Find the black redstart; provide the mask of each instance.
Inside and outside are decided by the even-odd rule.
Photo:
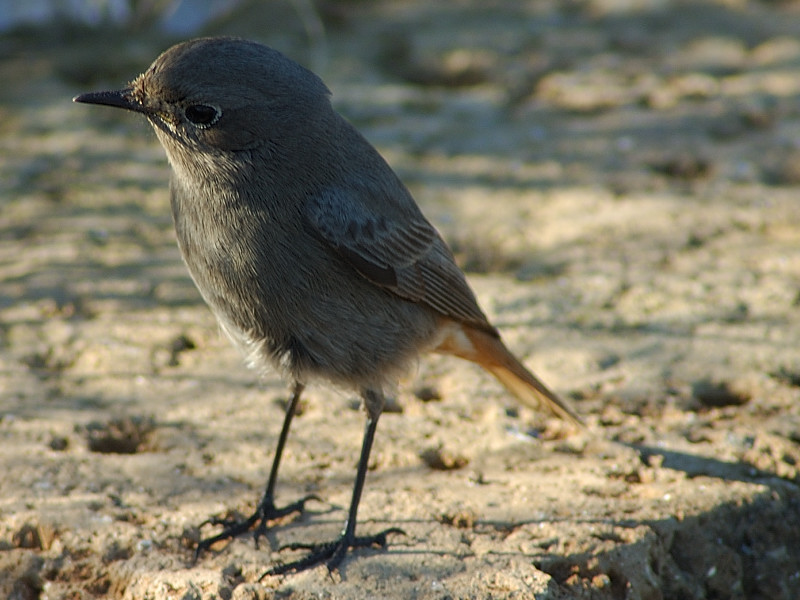
[[[333,571],[350,548],[384,544],[391,529],[369,536],[355,536],[356,516],[377,423],[384,405],[384,386],[397,378],[420,353],[434,351],[471,360],[490,372],[521,402],[577,423],[577,416],[508,351],[495,328],[488,321],[444,241],[422,214],[411,195],[381,156],[330,104],[328,89],[317,76],[268,46],[234,38],[204,38],[172,46],[124,90],[79,94],[75,102],[113,106],[144,114],[154,128],[172,166],[171,207],[181,253],[198,288],[229,337],[245,350],[253,366],[276,365],[294,384],[265,492],[254,514],[244,521],[211,520],[225,526],[222,532],[199,543],[196,555],[216,542],[244,533],[257,524],[256,540],[271,519],[302,509],[308,497],[280,509],[274,505],[274,490],[283,447],[298,400],[307,382],[319,378],[360,392],[368,419],[347,519],[340,536],[333,542],[300,546],[311,551],[299,560],[273,567],[266,575],[301,570],[323,562]]]

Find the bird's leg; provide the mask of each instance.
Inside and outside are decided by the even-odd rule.
[[[355,533],[358,508],[365,481],[369,457],[379,417],[384,407],[384,397],[381,392],[366,390],[362,393],[367,414],[367,419],[352,497],[346,522],[342,531],[336,539],[330,542],[309,544],[303,543],[294,543],[284,547],[288,549],[303,549],[311,551],[304,557],[291,562],[276,565],[263,574],[261,578],[269,576],[301,571],[315,566],[324,562],[330,572],[335,571],[349,549],[368,547],[386,547],[388,534],[405,532],[397,528],[390,528],[371,536],[356,536]]]
[[[296,512],[302,512],[307,501],[318,498],[312,494],[284,507],[276,508],[274,501],[274,494],[280,462],[292,420],[304,388],[303,384],[296,382],[294,386],[293,393],[287,408],[276,448],[268,481],[265,492],[254,513],[243,521],[213,517],[201,524],[223,525],[224,529],[218,534],[204,539],[199,542],[195,552],[195,560],[206,550],[219,541],[236,537],[247,532],[257,523],[257,527],[254,533],[255,544],[258,548],[259,538],[266,534],[268,522]]]

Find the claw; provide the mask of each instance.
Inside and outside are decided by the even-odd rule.
[[[258,525],[253,533],[255,548],[259,550],[259,539],[267,534],[267,525],[268,521],[275,520],[296,512],[302,514],[305,510],[305,504],[312,500],[321,502],[321,500],[316,494],[310,494],[280,509],[276,509],[273,505],[271,514],[259,519]]]
[[[396,528],[390,528],[370,536],[349,536],[343,532],[335,541],[323,543],[310,543],[296,542],[282,547],[281,549],[300,550],[308,550],[309,554],[295,561],[276,565],[260,576],[259,581],[269,576],[281,575],[292,572],[299,572],[311,568],[320,564],[325,563],[330,573],[335,572],[349,549],[372,547],[386,548],[387,544],[387,539],[390,534],[397,534],[406,535],[402,529]]]
[[[256,548],[259,548],[259,539],[266,535],[269,522],[282,518],[290,514],[304,512],[306,503],[312,500],[321,501],[318,496],[310,494],[282,508],[276,508],[271,498],[264,498],[251,516],[241,521],[230,518],[211,517],[200,524],[200,528],[206,525],[221,525],[225,528],[220,533],[202,540],[197,545],[194,555],[194,563],[198,560],[201,553],[209,549],[215,544],[220,541],[237,537],[247,532],[257,523],[257,527],[253,534]]]

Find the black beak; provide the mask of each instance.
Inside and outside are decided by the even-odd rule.
[[[131,89],[127,88],[122,90],[113,91],[91,92],[78,95],[73,98],[73,102],[109,106],[121,108],[128,110],[145,114],[152,114],[152,110],[133,98]]]

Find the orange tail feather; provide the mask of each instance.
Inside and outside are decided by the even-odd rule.
[[[444,329],[445,333],[442,343],[437,347],[436,351],[457,356],[478,364],[493,375],[498,381],[522,403],[536,410],[546,409],[556,416],[577,425],[583,426],[582,421],[564,401],[551,391],[508,350],[499,337],[488,332],[449,320]]]

